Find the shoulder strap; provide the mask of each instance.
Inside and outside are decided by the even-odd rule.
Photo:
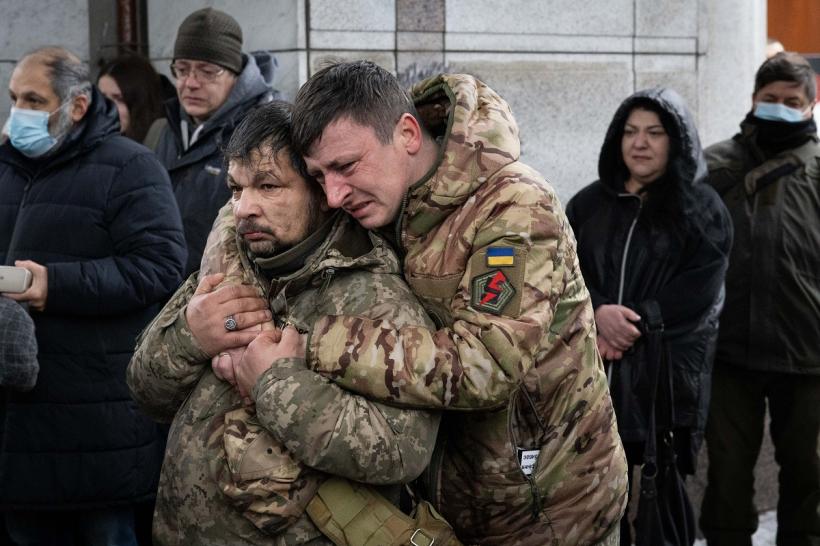
[[[649,407],[648,424],[645,442],[643,459],[644,467],[648,474],[653,475],[653,468],[657,471],[656,416],[656,403],[661,372],[662,342],[662,336],[664,327],[660,308],[656,301],[652,300],[641,305],[640,312],[642,317],[644,333],[646,337],[647,369],[649,376],[649,392],[650,400]]]
[[[156,118],[149,128],[143,141],[143,144],[151,150],[156,152],[159,145],[161,134],[168,124],[166,118]]]
[[[447,523],[426,501],[419,504],[412,518],[405,514],[371,487],[337,477],[332,477],[325,481],[307,507],[306,511],[315,525],[337,546],[400,546],[404,545],[423,546],[462,546]]]

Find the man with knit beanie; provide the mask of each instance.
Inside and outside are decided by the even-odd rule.
[[[161,162],[168,169],[184,225],[188,255],[185,276],[198,269],[207,237],[218,210],[229,198],[220,146],[229,140],[235,126],[253,106],[270,100],[272,94],[253,57],[242,52],[242,30],[236,20],[226,13],[212,8],[203,8],[188,15],[180,25],[174,46],[172,68],[178,97],[166,103],[167,126],[160,137],[157,152]]]

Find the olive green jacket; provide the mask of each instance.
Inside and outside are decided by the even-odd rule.
[[[797,374],[820,375],[820,246],[820,143],[814,134],[801,145],[774,155],[766,154],[757,144],[757,126],[744,121],[741,134],[705,149],[712,187],[718,191],[731,214],[735,233],[726,280],[726,300],[721,317],[716,362],[759,371],[773,371]]]

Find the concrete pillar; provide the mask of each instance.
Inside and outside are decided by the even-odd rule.
[[[701,134],[705,146],[730,137],[737,132],[739,124],[751,107],[751,98],[756,70],[765,59],[766,23],[766,2],[758,0],[702,0],[703,4],[699,19],[701,54],[698,72],[699,100],[701,104],[699,119]]]
[[[45,45],[56,45],[65,47],[87,62],[89,58],[89,31],[88,20],[89,16],[87,0],[64,0],[59,2],[0,0],[0,69],[0,80],[3,90],[0,94],[0,125],[7,119],[10,104],[7,90],[12,71],[18,59],[28,51]]]

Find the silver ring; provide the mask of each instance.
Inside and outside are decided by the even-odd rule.
[[[234,331],[236,330],[238,326],[236,321],[233,315],[231,315],[226,318],[224,322],[224,326],[227,331]]]

